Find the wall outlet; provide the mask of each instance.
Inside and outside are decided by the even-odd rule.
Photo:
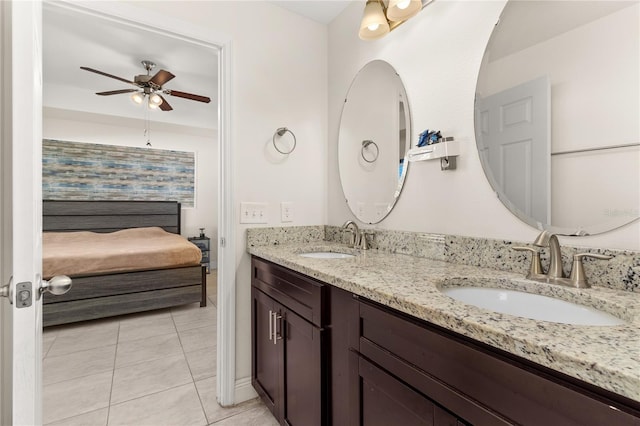
[[[292,202],[281,202],[281,222],[293,222],[294,213],[293,204]]]
[[[240,215],[240,223],[249,224],[264,224],[268,223],[268,219],[267,214],[268,203],[256,202],[241,202]]]

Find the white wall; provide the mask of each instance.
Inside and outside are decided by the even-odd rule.
[[[476,82],[481,61],[487,41],[504,5],[505,1],[454,1],[440,0],[432,3],[418,15],[382,39],[370,42],[358,40],[357,31],[363,7],[358,2],[350,6],[329,26],[329,156],[328,224],[339,225],[352,216],[344,201],[337,168],[337,142],[341,105],[352,78],[365,63],[374,59],[387,60],[398,72],[406,87],[413,120],[412,141],[416,142],[418,134],[425,129],[441,129],[443,136],[453,136],[462,143],[456,171],[442,172],[438,161],[411,163],[402,194],[395,208],[385,220],[379,224],[378,228],[441,233],[514,240],[533,241],[538,231],[520,221],[507,210],[497,198],[484,175],[475,145],[473,108]],[[563,244],[640,250],[640,222],[598,236],[560,238]]]
[[[199,236],[199,228],[204,227],[206,235],[214,239],[217,235],[218,198],[218,152],[217,135],[215,130],[198,129],[151,122],[151,141],[153,148],[193,152],[195,153],[196,168],[195,185],[196,183],[195,208],[182,208],[182,236]],[[125,119],[51,108],[45,108],[43,118],[43,138],[88,143],[139,147],[145,147],[144,124],[141,120]],[[214,268],[218,247],[212,243],[211,259]]]
[[[239,224],[239,202],[244,201],[260,201],[268,203],[268,225],[318,225],[326,223],[327,55],[327,27],[263,1],[198,1],[192,2],[155,1],[151,2],[130,2],[138,7],[152,9],[157,12],[229,35],[232,39],[233,50],[232,67],[232,142],[235,155],[234,169],[236,205],[237,282],[236,307],[236,373],[238,383],[250,378],[250,259],[245,249],[245,231],[248,226]],[[297,135],[297,149],[288,156],[276,155],[271,144],[271,139],[276,129],[286,126]],[[280,201],[293,201],[294,222],[283,224],[280,220]]]

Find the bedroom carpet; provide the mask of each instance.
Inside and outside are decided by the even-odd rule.
[[[230,408],[221,408],[216,401],[216,270],[207,277],[208,307],[200,308],[198,304],[75,324],[45,328],[43,334],[43,419],[45,425],[112,426],[116,425],[141,426],[147,425],[160,426],[196,425],[274,426],[278,424],[258,398]]]

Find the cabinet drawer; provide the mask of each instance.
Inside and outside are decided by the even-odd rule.
[[[326,285],[306,276],[253,256],[252,261],[252,285],[293,311],[308,321],[318,326],[324,326],[327,316],[324,312],[325,303]]]
[[[556,424],[581,426],[610,424],[623,425],[639,425],[640,420],[632,407],[622,405],[592,393],[592,389],[578,387],[575,383],[550,374],[550,370],[520,360],[496,350],[492,350],[453,333],[448,332],[418,320],[409,319],[373,304],[360,302],[360,324],[359,352],[393,374],[473,424]]]

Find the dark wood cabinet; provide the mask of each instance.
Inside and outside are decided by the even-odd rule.
[[[253,257],[252,264],[252,382],[258,393],[282,425],[385,426],[391,425],[416,426],[428,425],[447,426],[489,425],[631,425],[640,426],[640,403],[618,395],[382,305],[269,262]]]
[[[461,419],[438,406],[431,400],[402,381],[355,352],[351,352],[351,360],[353,367],[357,373],[356,384],[359,402],[350,406],[352,425],[382,426],[393,425],[438,426],[461,426],[465,424]]]
[[[265,261],[254,259],[252,263],[252,384],[269,409],[282,425],[299,426],[318,426],[327,424],[326,358],[325,329],[321,329],[324,293],[324,285]]]
[[[640,404],[531,362],[378,304],[361,299],[359,307],[357,356],[351,358],[352,398],[355,402],[351,417],[353,425],[378,425],[377,421],[383,414],[378,412],[383,404],[388,405],[390,410],[401,412],[406,425],[432,424],[416,420],[433,418],[435,424],[516,425],[561,425],[565,426],[640,425]],[[429,401],[440,410],[430,414]]]

